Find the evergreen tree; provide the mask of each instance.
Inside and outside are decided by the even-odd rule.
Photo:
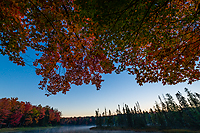
[[[163,126],[167,127],[169,122],[168,119],[169,119],[167,115],[167,106],[166,105],[162,100],[160,96],[157,97],[159,98],[162,108],[161,113],[163,116],[164,122],[165,120],[165,125]]]
[[[128,125],[126,126],[130,127],[133,127],[132,115],[128,106],[128,105],[125,104],[125,107],[127,120]]]
[[[199,99],[200,101],[200,94],[199,93],[195,93],[195,94]]]
[[[156,114],[155,110],[154,112],[152,108],[150,108],[150,112],[149,110],[151,118],[152,123],[150,124],[154,127],[157,125]]]
[[[157,115],[158,125],[159,127],[163,129],[164,128],[166,127],[165,118],[157,102],[158,101],[155,102],[156,106],[156,110],[155,110]]]
[[[124,107],[124,104],[122,109],[123,111],[123,113],[122,117],[123,121],[122,126],[126,126],[127,124],[126,111]]]
[[[162,111],[166,112],[167,110],[167,108],[165,104],[162,100],[160,96],[158,96],[159,99],[162,107]]]
[[[144,118],[140,108],[139,102],[136,102],[136,106],[134,106],[134,108],[133,113],[134,111],[133,118],[133,127],[138,128],[142,128],[146,126],[145,117]]]
[[[196,95],[192,93],[186,88],[185,89],[185,93],[186,91],[188,98],[189,96],[188,100],[192,108],[193,107],[198,107],[200,105],[200,101],[197,99]]]
[[[124,118],[120,109],[120,105],[118,105],[118,108],[116,112],[117,112],[117,125],[121,127],[124,126]]]
[[[107,116],[107,112],[105,107],[105,114],[104,112],[105,116]]]
[[[110,110],[109,109],[109,113],[107,123],[108,128],[109,127],[113,126],[113,117]]]
[[[168,127],[172,127],[174,124],[175,121],[174,118],[175,113],[174,115],[175,110],[177,110],[177,106],[173,99],[173,98],[170,94],[166,94],[168,98],[164,98],[166,97],[163,95],[162,95],[165,102],[165,106],[163,105],[164,103],[162,105],[165,112],[164,113],[166,122],[166,126]],[[159,99],[161,99],[160,97]]]
[[[189,106],[184,96],[182,96],[182,95],[178,90],[178,93],[176,93],[176,96],[182,108],[188,108]]]
[[[102,127],[102,123],[101,114],[99,112],[99,108],[95,111],[96,117],[96,126],[98,127]]]
[[[182,115],[185,122],[185,124],[186,126],[191,128],[194,127],[199,127],[198,118],[197,120],[196,116],[192,111],[191,107],[189,107],[189,105],[186,100],[184,96],[182,96],[182,95],[178,90],[178,93],[176,95],[179,102],[181,106],[182,114],[184,115]]]
[[[167,110],[170,111],[178,111],[178,106],[175,102],[172,96],[168,93],[166,94],[167,100],[165,99],[167,107]]]

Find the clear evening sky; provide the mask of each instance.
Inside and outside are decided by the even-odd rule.
[[[23,66],[18,66],[10,61],[9,62],[8,56],[4,56],[0,55],[0,59],[1,63],[0,68],[0,98],[8,97],[6,98],[14,97],[18,97],[20,101],[27,101],[34,105],[40,104],[43,106],[49,105],[50,106],[57,109],[62,112],[62,116],[70,117],[77,116],[90,116],[95,115],[95,111],[98,107],[102,113],[106,107],[107,111],[110,109],[112,113],[116,112],[119,103],[122,109],[123,104],[129,105],[129,107],[133,107],[137,101],[140,103],[141,110],[147,110],[147,111],[155,105],[155,101],[159,102],[158,95],[162,96],[162,94],[170,93],[176,100],[175,94],[179,91],[185,96],[184,88],[187,88],[193,92],[197,92],[200,93],[200,81],[194,82],[191,86],[186,83],[182,83],[175,85],[166,85],[164,86],[160,83],[148,83],[140,86],[136,83],[135,76],[129,75],[125,72],[120,74],[115,74],[113,71],[113,74],[103,75],[103,79],[105,80],[102,84],[101,90],[97,91],[95,86],[91,85],[87,85],[77,86],[73,85],[70,91],[66,94],[58,93],[57,95],[45,96],[45,90],[38,89],[38,84],[42,77],[35,74],[35,69],[29,66],[21,67]],[[32,63],[27,61],[30,65]]]

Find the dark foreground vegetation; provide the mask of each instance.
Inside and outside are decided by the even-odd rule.
[[[0,128],[0,132],[16,132],[31,131],[35,130],[38,131],[48,129],[55,128],[52,126],[47,126],[43,127],[19,127],[5,128]]]
[[[96,123],[96,118],[93,116],[89,116],[85,117],[75,117],[65,118],[61,118],[60,123],[62,125],[95,125]]]
[[[4,98],[0,99],[0,128],[20,127],[47,126],[51,126],[60,125],[60,118],[61,112],[60,112],[56,109],[54,109],[48,106],[43,107],[40,105],[36,106],[32,105],[28,102],[18,101],[18,98]]]
[[[143,132],[155,132],[153,133],[157,132],[161,132],[172,133],[199,133],[200,131],[200,130],[184,129],[160,129],[152,127],[142,128],[138,128],[122,127],[111,127],[103,126],[101,127],[93,127],[89,129],[92,130],[99,130],[103,131],[101,130],[112,131],[128,131]]]
[[[111,111],[109,109],[108,113],[105,108],[105,110],[101,115],[98,108],[98,110],[96,110],[96,119],[97,117],[96,124],[96,129],[105,129],[109,130],[114,129],[122,130],[126,129],[143,130],[155,130],[178,129],[189,129],[194,131],[200,129],[200,94],[190,92],[186,87],[185,90],[187,97],[186,99],[180,92],[176,93],[176,97],[179,103],[179,104],[176,103],[173,98],[170,94],[163,95],[162,97],[158,96],[160,102],[156,102],[154,107],[148,111],[141,111],[138,101],[134,107],[135,108],[130,108],[126,105],[126,103],[121,112],[120,106],[118,104],[118,109],[116,111],[117,115],[111,115]]]

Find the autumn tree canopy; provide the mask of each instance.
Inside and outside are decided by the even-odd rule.
[[[61,114],[57,109],[52,109],[54,108],[47,105],[44,107],[43,107],[40,105],[34,106],[36,105],[32,105],[28,102],[18,101],[18,98],[14,98],[10,97],[12,98],[1,98],[0,101],[0,128],[5,127],[9,128],[10,127],[30,126],[39,126],[56,125],[60,124]]]
[[[19,65],[25,66],[25,62],[21,55],[27,51],[27,48],[31,48],[37,52],[38,58],[32,63],[36,68],[36,75],[42,75],[43,79],[39,84],[41,89],[47,89],[48,95],[55,94],[61,90],[63,94],[70,89],[72,84],[79,85],[90,83],[96,85],[97,89],[100,89],[103,80],[101,74],[126,71],[130,74],[136,75],[136,79],[139,85],[148,82],[156,82],[160,81],[164,84],[176,84],[180,82],[186,82],[191,83],[200,79],[200,64],[199,60],[200,52],[200,6],[199,2],[194,0],[120,0],[116,1],[112,0],[21,0],[3,0],[0,4],[0,53],[4,55],[8,55],[10,60]]]

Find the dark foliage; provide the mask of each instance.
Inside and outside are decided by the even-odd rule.
[[[151,109],[148,111],[144,111],[142,112],[140,108],[139,103],[137,102],[133,109],[128,107],[129,106],[125,104],[125,108],[124,106],[121,113],[120,108],[118,104],[118,108],[116,111],[117,115],[107,116],[101,117],[98,111],[97,119],[98,117],[97,121],[106,121],[103,119],[107,119],[111,118],[113,119],[108,122],[112,122],[112,126],[117,127],[131,128],[140,129],[147,128],[152,127],[150,128],[165,129],[175,129],[179,128],[184,129],[199,129],[200,125],[200,98],[198,93],[194,93],[190,92],[187,88],[185,88],[185,92],[187,93],[188,98],[185,98],[180,92],[176,93],[176,97],[179,103],[179,104],[176,103],[173,98],[170,94],[166,94],[166,97],[163,95],[164,102],[159,95],[159,97],[160,103],[156,102],[154,108],[155,109]],[[99,126],[105,126],[108,124],[104,123],[101,123],[97,122],[96,125]]]

